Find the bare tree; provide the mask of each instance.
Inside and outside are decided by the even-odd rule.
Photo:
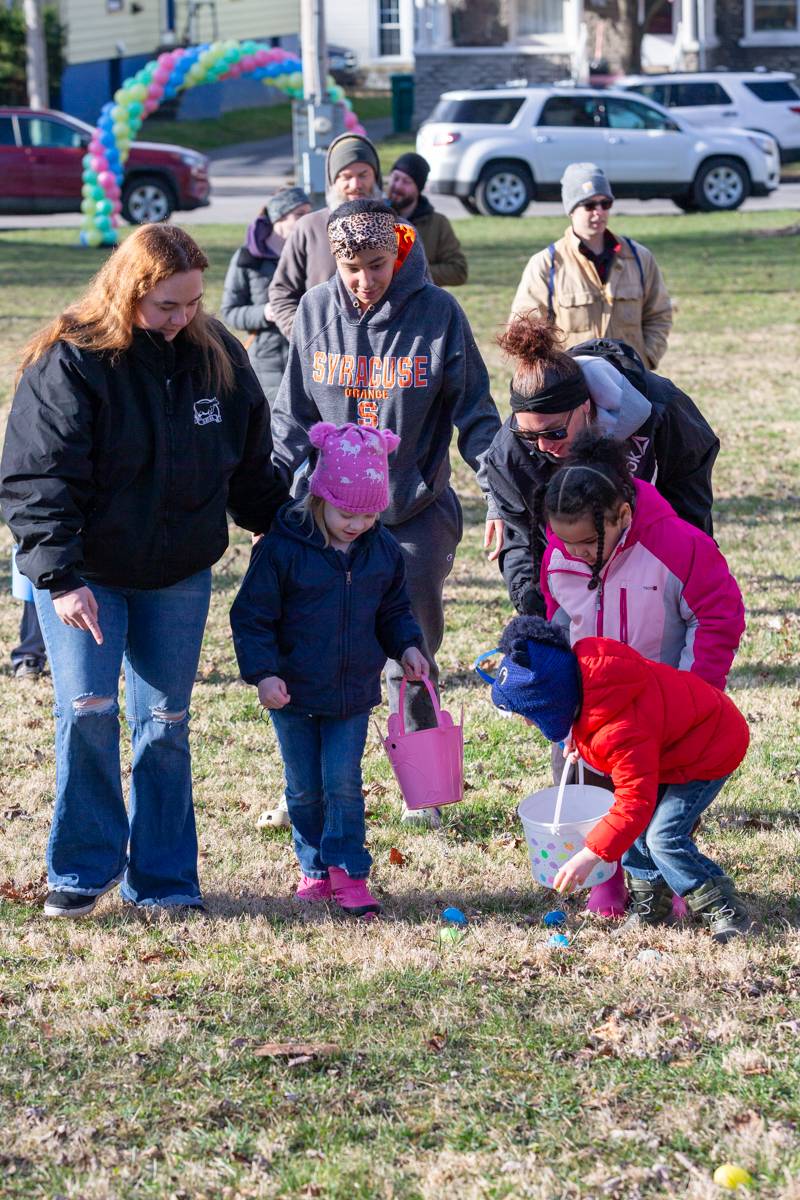
[[[41,9],[41,0],[24,0],[24,11],[26,31],[26,66],[28,102],[32,108],[47,108],[49,100],[46,48],[44,26]]]
[[[623,73],[637,73],[641,71],[641,60],[642,42],[652,20],[668,0],[647,0],[644,6],[643,19],[640,21],[640,0],[617,0],[617,13],[614,22],[620,37],[620,66]]]

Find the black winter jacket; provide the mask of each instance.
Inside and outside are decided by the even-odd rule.
[[[268,301],[268,289],[278,264],[278,256],[255,257],[244,245],[233,255],[226,274],[220,311],[225,321],[232,327],[255,335],[247,350],[248,356],[269,403],[274,401],[288,358],[288,342],[276,324],[265,317],[265,306]]]
[[[131,347],[115,360],[106,352],[86,352],[59,341],[23,373],[13,401],[0,468],[0,499],[3,514],[19,546],[17,565],[36,587],[63,592],[90,580],[112,586],[153,589],[169,586],[215,563],[228,545],[226,506],[236,524],[257,532],[266,531],[288,492],[272,471],[268,406],[240,343],[216,322],[235,367],[235,386],[229,394],[211,393],[203,380],[201,353],[180,334],[170,344],[160,335],[136,329]]]
[[[713,536],[711,472],[719,450],[719,440],[693,401],[671,381],[646,369],[635,351],[625,343],[608,339],[594,339],[568,349],[571,356],[600,356],[613,364],[650,401],[651,414],[628,440],[631,452],[629,459],[636,477],[654,483],[661,495],[670,502],[680,517]],[[512,601],[520,613],[544,615],[544,603],[539,586],[538,569],[546,545],[545,532],[537,517],[543,493],[558,465],[515,435],[508,420],[503,424],[486,455],[485,470],[491,495],[490,512],[505,521],[504,546],[498,561]]]
[[[380,676],[387,658],[399,659],[409,646],[422,647],[422,635],[409,605],[402,554],[393,536],[379,524],[357,539],[348,555],[324,544],[323,536],[313,520],[298,513],[297,505],[287,505],[278,513],[271,532],[256,545],[247,574],[231,610],[233,640],[242,678],[252,685],[271,675],[283,679],[291,698],[287,709],[340,718],[368,711],[381,701]]]

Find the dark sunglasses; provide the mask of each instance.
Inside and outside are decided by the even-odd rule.
[[[590,201],[582,203],[581,207],[587,211],[591,212],[598,208],[607,211],[612,208],[613,202],[610,198],[597,201]]]
[[[568,437],[570,424],[575,410],[573,410],[566,424],[561,427],[534,432],[519,429],[515,419],[512,424],[512,430],[518,438],[524,442],[533,444],[537,443],[541,440],[554,442],[563,441]]]

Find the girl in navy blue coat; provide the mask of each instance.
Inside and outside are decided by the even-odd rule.
[[[420,648],[424,642],[407,597],[403,559],[394,537],[376,522],[388,503],[388,455],[401,440],[391,431],[322,422],[310,427],[309,438],[320,454],[305,499],[282,507],[269,533],[260,540],[230,615],[235,648],[243,680],[257,686],[260,703],[270,711],[284,763],[288,807],[301,874],[296,894],[301,901],[333,900],[351,914],[372,918],[380,908],[366,885],[372,859],[366,848],[361,766],[371,708],[380,702],[380,676],[387,658],[400,661],[407,678],[419,680],[430,668]]]

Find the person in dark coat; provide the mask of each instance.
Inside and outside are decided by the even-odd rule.
[[[495,437],[485,457],[485,475],[490,494],[486,544],[492,547],[490,558],[498,559],[511,599],[519,614],[545,615],[545,607],[539,585],[539,572],[546,542],[541,508],[546,485],[566,456],[578,431],[588,426],[626,443],[632,476],[652,483],[680,517],[713,537],[711,476],[720,441],[694,402],[671,381],[645,369],[635,349],[612,339],[593,339],[562,352],[557,328],[542,319],[518,317],[511,322],[499,344],[518,361],[511,385],[511,414]]]
[[[203,273],[209,261],[188,233],[169,224],[139,226],[105,262],[84,295],[30,341],[11,409],[0,470],[0,504],[18,547],[16,565],[32,583],[53,678],[56,704],[56,799],[47,857],[50,891],[43,910],[49,917],[78,917],[91,913],[99,897],[121,881],[123,899],[136,906],[201,906],[188,731],[189,707],[210,600],[212,566],[228,548],[228,517],[255,533],[266,532],[288,492],[272,470],[268,406],[239,341],[202,311]],[[118,682],[123,663],[133,750],[129,810],[123,800],[119,753]]]
[[[288,355],[288,342],[275,322],[268,300],[269,285],[275,273],[284,243],[298,220],[311,211],[310,199],[300,187],[290,187],[276,193],[248,229],[244,244],[231,258],[224,284],[220,314],[230,327],[247,332],[249,336],[245,343],[250,361],[270,406],[274,400],[285,368]]]
[[[437,212],[423,192],[430,170],[429,164],[424,157],[414,152],[407,152],[399,157],[393,165],[387,183],[387,198],[397,213],[416,228],[422,241],[433,283],[440,287],[461,285],[467,283],[468,269],[466,257],[450,222],[445,215]]]

